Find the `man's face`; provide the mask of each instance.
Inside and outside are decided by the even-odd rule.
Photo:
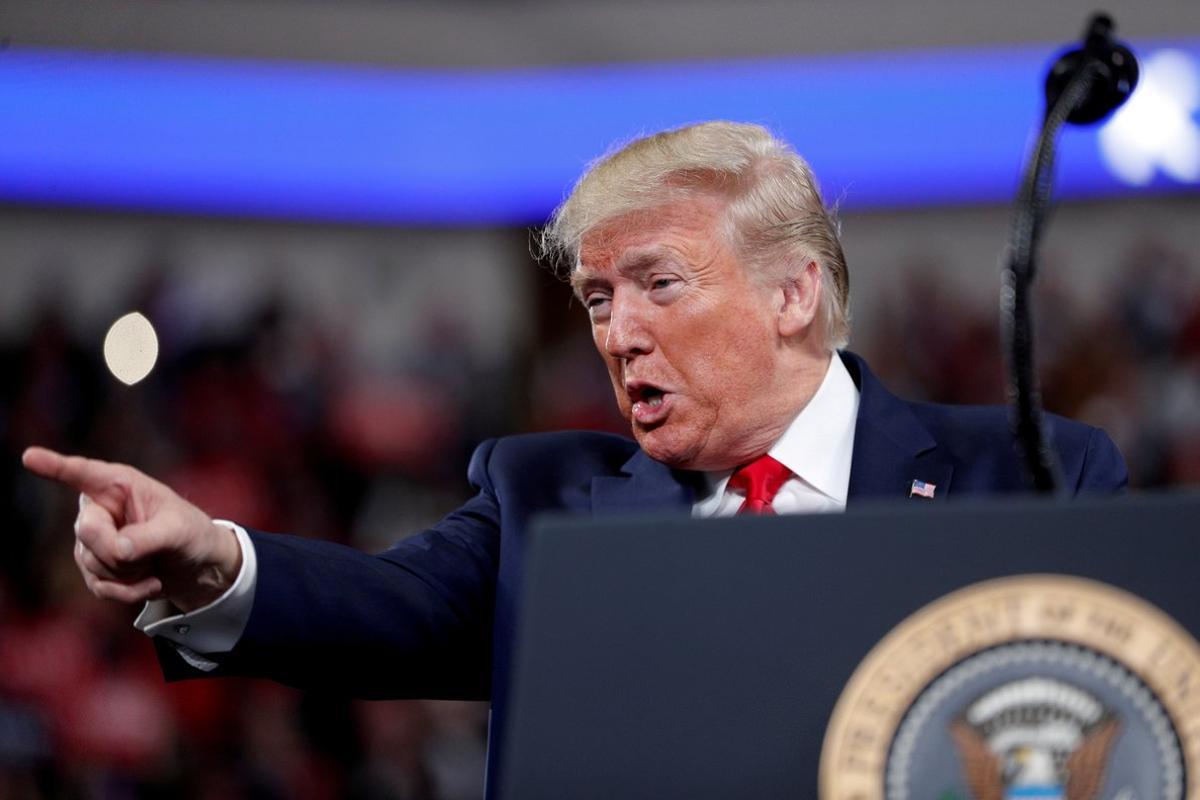
[[[778,332],[777,309],[783,293],[753,282],[729,246],[720,227],[723,206],[715,199],[701,198],[620,216],[590,231],[581,242],[579,264],[571,280],[590,317],[594,342],[607,366],[621,412],[630,421],[634,437],[650,457],[677,468],[712,470],[731,468],[766,451],[792,419],[778,393],[778,364],[785,347]]]

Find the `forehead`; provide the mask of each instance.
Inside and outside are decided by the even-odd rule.
[[[672,202],[651,208],[632,211],[617,215],[592,228],[582,237],[575,272],[593,272],[620,265],[625,260],[642,256],[663,248],[685,251],[711,248],[719,242],[722,234],[724,205],[714,198],[700,196],[691,199]]]

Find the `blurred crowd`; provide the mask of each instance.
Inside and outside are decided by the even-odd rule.
[[[1143,242],[1118,255],[1122,265],[1113,281],[1102,289],[1099,302],[1086,302],[1048,265],[1035,288],[1035,356],[1039,367],[1043,405],[1047,410],[1101,427],[1111,435],[1128,461],[1131,487],[1143,489],[1200,484],[1200,266],[1194,252],[1184,252],[1163,243]],[[903,397],[949,403],[1004,403],[1007,386],[998,302],[972,303],[950,291],[931,265],[914,265],[907,270],[889,301],[871,312],[875,331],[866,343],[856,343],[886,384]]]
[[[291,307],[266,300],[249,321],[216,337],[177,323],[169,272],[161,274],[128,298],[159,330],[162,357],[149,379],[130,388],[106,373],[95,337],[78,338],[53,302],[43,304],[27,334],[0,350],[0,502],[7,525],[0,549],[0,798],[468,798],[481,796],[487,711],[481,704],[409,700],[366,703],[244,679],[163,683],[149,641],[130,627],[137,610],[91,599],[79,579],[70,552],[76,497],[21,472],[18,453],[32,443],[138,465],[212,514],[257,528],[327,538],[375,552],[466,499],[465,464],[481,438],[523,430],[583,427],[620,431],[604,372],[592,352],[583,314],[551,280],[541,287],[535,336],[501,369],[480,365],[452,318],[431,318],[423,333],[438,345],[384,373],[356,371],[339,334]],[[1136,488],[1200,483],[1200,272],[1193,256],[1149,243],[1121,256],[1127,263],[1101,303],[1084,306],[1063,286],[1038,286],[1038,353],[1046,408],[1105,427],[1125,452]],[[908,268],[887,301],[871,310],[871,334],[853,345],[897,393],[913,398],[967,403],[1003,401],[1004,381],[995,305],[968,303],[948,290],[932,264]]]
[[[31,443],[137,465],[214,515],[260,529],[322,537],[378,551],[400,532],[414,532],[466,498],[465,465],[479,426],[507,408],[505,386],[471,364],[471,353],[455,334],[453,320],[431,320],[428,333],[438,346],[385,372],[362,371],[335,333],[271,300],[242,324],[216,333],[181,323],[170,278],[154,277],[131,300],[157,329],[162,355],[146,381],[128,388],[108,375],[98,346],[103,330],[77,341],[54,303],[42,306],[26,338],[4,349],[0,362],[7,376],[0,402],[0,443],[4,514],[11,524],[0,546],[0,798],[68,797],[325,798],[469,798],[481,796],[487,714],[479,703],[408,701],[365,703],[297,691],[265,682],[228,680],[164,684],[148,639],[131,628],[136,610],[90,598],[75,572],[70,543],[76,498],[69,492],[22,474],[18,454]]]

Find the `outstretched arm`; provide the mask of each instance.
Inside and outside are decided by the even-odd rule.
[[[499,552],[498,512],[486,466],[493,442],[477,449],[470,476],[480,493],[432,528],[374,557],[338,544],[282,535],[250,532],[251,545],[243,555],[234,530],[218,524],[166,486],[131,467],[31,448],[22,459],[29,470],[80,491],[81,509],[76,524],[76,561],[90,590],[98,597],[123,601],[167,600],[183,612],[205,608],[223,595],[238,578],[244,558],[258,561],[249,619],[238,619],[236,644],[215,650],[170,637],[175,646],[155,638],[168,679],[232,674],[272,678],[295,686],[331,688],[361,697],[431,697],[486,698],[490,690],[490,648]],[[182,629],[192,628],[188,619],[169,618],[161,621]],[[220,651],[215,661],[203,657]]]

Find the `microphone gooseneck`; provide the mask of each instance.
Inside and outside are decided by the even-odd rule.
[[[1009,375],[1008,388],[1012,432],[1033,488],[1042,493],[1058,492],[1062,484],[1060,468],[1045,429],[1033,350],[1030,290],[1036,271],[1037,248],[1053,186],[1053,169],[1057,136],[1064,123],[1089,124],[1104,118],[1123,103],[1137,86],[1138,66],[1132,51],[1112,38],[1113,24],[1110,18],[1099,13],[1090,19],[1085,33],[1083,47],[1063,54],[1052,67],[1045,81],[1046,110],[1032,156],[1026,166],[1015,203],[1009,239],[1008,262],[1003,274],[1001,305],[1007,347]]]

